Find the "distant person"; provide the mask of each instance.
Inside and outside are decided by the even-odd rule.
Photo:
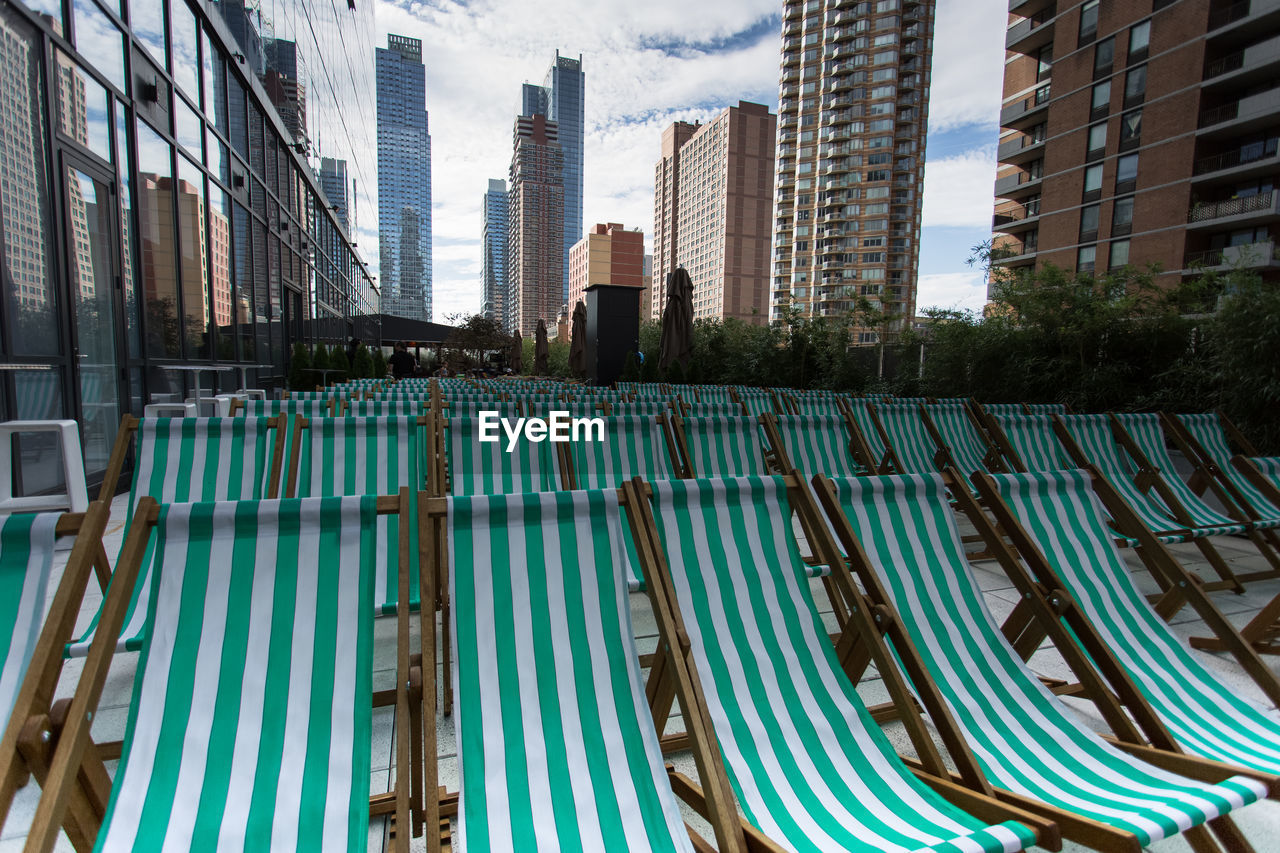
[[[388,361],[389,366],[395,379],[402,379],[414,376],[418,366],[417,360],[407,352],[407,345],[402,341],[395,343],[393,353]]]

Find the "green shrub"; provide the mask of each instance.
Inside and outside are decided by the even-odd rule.
[[[378,379],[382,379],[387,376],[388,368],[386,359],[380,346],[373,350],[372,361],[372,378]]]
[[[367,347],[362,345],[357,348],[356,354],[351,365],[351,374],[354,378],[363,379],[374,378],[374,363]]]
[[[293,346],[290,358],[288,377],[289,389],[296,391],[308,390],[314,376],[310,370],[312,363],[309,351],[305,344],[297,341]]]

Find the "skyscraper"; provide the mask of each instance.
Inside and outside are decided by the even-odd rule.
[[[513,137],[514,150],[510,170],[508,229],[506,326],[527,336],[534,334],[538,318],[544,319],[551,325],[564,301],[563,210],[564,206],[563,153],[558,138],[558,126],[543,114],[521,115],[516,119]]]
[[[665,275],[682,265],[692,277],[694,318],[722,319],[730,317],[763,325],[768,319],[769,257],[772,234],[772,208],[776,119],[764,105],[742,102],[725,109],[710,122],[688,133],[692,126],[681,123],[671,125],[663,135],[663,154],[655,170],[655,225],[664,228],[663,251],[658,272],[659,282],[650,308],[659,315],[665,306]],[[687,136],[677,151],[669,153],[667,145]]]
[[[482,312],[485,317],[502,323],[506,323],[507,260],[508,196],[505,179],[489,179],[488,189],[482,200]]]
[[[342,227],[350,233],[354,230],[349,209],[347,160],[322,157],[319,176],[321,187]]]
[[[771,317],[780,318],[783,306],[795,306],[807,315],[843,315],[862,298],[885,315],[885,328],[890,334],[907,328],[914,313],[935,0],[868,0],[854,4],[841,0],[785,0],[783,17],[783,40],[776,163],[775,228]],[[858,329],[859,343],[877,342],[879,329]]]
[[[659,318],[666,302],[666,276],[677,267],[676,246],[678,234],[677,210],[679,195],[679,160],[681,147],[700,127],[700,123],[675,122],[663,132],[660,158],[655,167],[653,262],[653,287],[650,300],[653,319]]]
[[[431,284],[431,161],[427,111],[425,107],[425,71],[420,40],[389,34],[387,49],[376,49],[378,157],[379,254],[383,313],[429,321],[432,317]]]
[[[563,152],[564,210],[563,218],[564,254],[563,268],[566,272],[564,295],[568,294],[568,250],[583,234],[583,160],[585,77],[582,67],[581,55],[576,59],[561,56],[557,49],[555,60],[548,71],[542,87],[525,83],[522,89],[522,115],[543,115],[557,124],[560,143]]]
[[[1279,278],[1280,194],[1276,189],[1280,97],[1273,85],[1280,25],[1270,5],[1222,2],[1127,4],[1069,0],[1056,4],[1036,0],[1010,4],[994,219],[995,245],[1006,255],[995,262],[1008,269],[1049,264],[1083,273],[1157,264],[1168,283],[1204,269],[1249,268],[1268,278]]]

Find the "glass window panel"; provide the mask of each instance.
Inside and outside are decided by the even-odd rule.
[[[1116,179],[1117,183],[1134,180],[1136,179],[1138,172],[1138,154],[1133,154],[1120,157],[1117,161],[1117,168]]]
[[[1128,52],[1132,54],[1147,50],[1149,46],[1151,22],[1148,20],[1135,25],[1130,29]]]
[[[163,68],[166,64],[166,31],[163,0],[129,0],[129,24],[134,37],[139,40],[152,56]]]
[[[1094,268],[1096,257],[1096,246],[1085,246],[1078,249],[1077,269],[1080,271],[1090,271]]]
[[[229,113],[227,125],[230,131],[229,139],[233,148],[243,157],[248,158],[248,143],[246,115],[246,94],[243,87],[233,73],[228,72],[225,77],[227,83],[229,100]]]
[[[184,0],[170,0],[171,29],[170,33],[173,60],[172,73],[175,81],[184,92],[195,101],[199,96],[197,35],[195,17]]]
[[[235,295],[234,318],[239,334],[240,358],[244,361],[253,361],[255,357],[253,334],[253,291],[251,274],[250,215],[243,206],[235,203],[232,227],[233,286]]]
[[[1132,225],[1134,205],[1134,196],[1130,196],[1122,198],[1117,198],[1114,203],[1112,222],[1113,226]]]
[[[1110,37],[1098,43],[1095,49],[1095,60],[1094,67],[1096,72],[1104,71],[1112,66],[1114,57],[1114,37]]]
[[[128,157],[128,125],[122,108],[116,110],[117,178],[119,185],[122,273],[125,303],[126,335],[129,357],[141,358],[140,306],[138,300],[135,276],[132,173]]]
[[[60,0],[32,0],[28,1],[24,3],[33,11],[50,16],[53,20],[53,31],[60,35],[64,35],[62,5]]]
[[[210,317],[204,274],[208,268],[204,179],[199,167],[184,157],[180,157],[177,187],[177,204],[181,258],[182,298],[186,351],[187,357],[206,358],[210,355],[208,332]]]
[[[47,170],[48,141],[45,135],[47,102],[41,71],[43,59],[40,43],[34,32],[9,5],[0,5],[0,28],[4,29],[7,89],[4,93],[7,132],[0,133],[0,176],[0,202],[5,220],[3,230],[4,294],[10,326],[6,335],[11,355],[53,355],[61,350],[50,230],[51,205]]]
[[[257,340],[258,353],[264,357],[269,356],[270,346],[267,322],[269,317],[269,297],[267,285],[267,236],[264,223],[255,218],[251,224],[251,229],[254,261],[253,265],[255,301],[253,307],[253,319],[255,335]]]
[[[80,55],[90,60],[96,70],[100,72],[121,92],[127,91],[125,73],[123,36],[116,24],[91,0],[73,0],[71,6],[75,30],[75,45]]]
[[[1126,101],[1143,97],[1145,93],[1146,83],[1146,76],[1147,66],[1143,65],[1130,70],[1126,73],[1125,88],[1125,92],[1124,96]]]
[[[18,495],[28,495],[65,487],[60,457],[60,435],[52,432],[19,433],[15,457],[18,469]],[[59,419],[65,417],[63,405],[63,378],[61,369],[36,371],[14,371],[13,376],[17,419],[28,420]]]
[[[56,69],[58,77],[58,124],[60,132],[108,162],[112,159],[109,125],[109,96],[107,91],[90,76],[70,57],[58,50]]]
[[[174,97],[174,117],[175,137],[179,144],[194,158],[198,160],[202,157],[202,140],[204,129],[198,114],[180,97]]]
[[[1100,206],[1095,204],[1082,208],[1081,213],[1080,233],[1096,232],[1098,229]]]
[[[146,350],[149,355],[170,358],[180,357],[177,279],[172,169],[172,146],[139,119],[136,123],[138,167],[137,201],[140,225],[141,280],[146,326]]]
[[[230,185],[230,156],[226,145],[220,141],[211,129],[206,129],[206,160],[210,173],[225,184]]]
[[[249,157],[250,165],[254,173],[260,177],[264,177],[265,169],[264,163],[265,159],[265,148],[263,118],[261,113],[255,105],[249,104]]]
[[[1092,94],[1091,109],[1105,109],[1109,107],[1111,91],[1111,84],[1109,80],[1097,84],[1093,87]]]
[[[1142,110],[1140,109],[1124,114],[1121,121],[1121,143],[1139,138],[1141,134]]]
[[[1130,244],[1130,240],[1121,240],[1119,241],[1113,241],[1110,246],[1110,268],[1116,268],[1123,267],[1129,263]]]
[[[1090,0],[1082,5],[1079,29],[1079,35],[1081,39],[1086,39],[1095,35],[1097,31],[1099,11],[1099,0]]]
[[[205,116],[211,123],[216,121],[217,115],[216,105],[225,85],[223,81],[216,81],[214,67],[215,52],[207,33],[203,29],[200,34],[200,46],[202,97],[202,105]]]
[[[1106,143],[1107,127],[1105,122],[1090,126],[1088,133],[1088,146],[1087,151],[1092,152],[1105,148]]]
[[[209,274],[213,324],[215,334],[217,355],[220,360],[235,360],[233,329],[233,293],[232,272],[234,261],[233,254],[231,220],[231,200],[228,193],[211,184],[209,195],[209,212],[208,221],[210,256]]]
[[[1085,192],[1100,190],[1102,185],[1102,174],[1103,168],[1102,164],[1097,164],[1089,167],[1085,170],[1084,187]]]

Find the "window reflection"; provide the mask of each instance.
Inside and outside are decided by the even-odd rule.
[[[228,73],[224,76],[227,82],[229,101],[229,114],[228,119],[229,137],[233,148],[243,157],[248,158],[247,126],[245,117],[246,111],[246,95],[243,87],[233,73]]]
[[[181,260],[182,299],[187,357],[206,358],[210,356],[209,328],[212,322],[205,286],[205,274],[209,264],[206,249],[206,214],[203,176],[199,168],[185,157],[180,157],[177,187],[177,204]]]
[[[208,221],[210,260],[208,269],[217,357],[221,360],[235,360],[233,329],[233,291],[232,276],[233,258],[232,251],[231,202],[229,195],[223,190],[210,183]]]
[[[199,97],[197,35],[194,15],[184,0],[170,0],[171,28],[170,33],[173,59],[172,72],[175,81],[184,92],[195,101]]]
[[[117,175],[119,185],[122,273],[125,303],[126,333],[129,354],[130,358],[140,358],[141,352],[140,313],[135,278],[133,225],[132,170],[129,164],[127,123],[123,115],[124,110],[118,109],[116,119]]]
[[[138,168],[137,202],[139,211],[142,289],[146,326],[146,350],[149,355],[171,358],[180,357],[178,314],[176,255],[174,240],[173,182],[171,161],[172,147],[140,120],[136,124]]]
[[[94,68],[104,75],[121,92],[127,91],[123,48],[123,36],[119,29],[98,7],[92,0],[73,0],[72,9],[75,31],[75,45],[80,54],[91,60]]]
[[[41,75],[42,52],[32,30],[7,6],[0,6],[0,105],[10,132],[0,134],[0,206],[5,224],[3,230],[5,275],[4,297],[8,306],[10,352],[14,355],[56,354],[61,350],[48,227],[50,214],[48,175],[46,171],[47,139],[44,135],[46,96]]]
[[[201,144],[203,133],[203,126],[196,112],[192,110],[182,98],[174,97],[174,114],[175,136],[179,144],[189,152],[194,159],[201,159]]]
[[[134,37],[140,41],[160,66],[165,67],[166,42],[164,12],[162,0],[130,0],[130,27]]]
[[[211,174],[225,184],[230,184],[230,161],[226,145],[220,141],[211,129],[206,129],[206,160]]]
[[[247,210],[239,204],[234,204],[234,211],[232,237],[232,247],[235,302],[234,306],[235,320],[240,336],[240,358],[245,361],[255,360],[255,349],[253,343],[253,291],[250,273],[250,248],[249,227],[250,217]]]
[[[60,132],[108,162],[112,159],[109,126],[107,90],[90,77],[74,60],[59,51],[57,55],[58,123]]]

